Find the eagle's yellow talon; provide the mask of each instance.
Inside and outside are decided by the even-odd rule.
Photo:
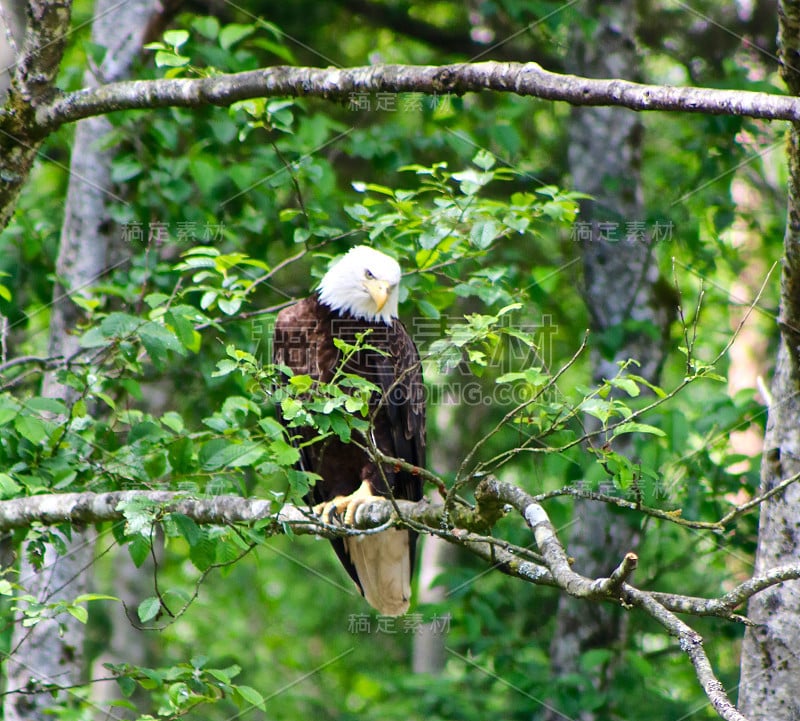
[[[353,493],[348,496],[338,496],[331,500],[313,507],[313,512],[327,523],[338,522],[346,526],[353,526],[357,509],[362,505],[381,498],[375,495],[367,482],[363,481],[360,487]]]

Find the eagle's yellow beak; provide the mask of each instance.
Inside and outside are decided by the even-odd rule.
[[[364,281],[364,285],[375,304],[378,312],[380,312],[388,300],[390,285],[387,281],[372,278]]]

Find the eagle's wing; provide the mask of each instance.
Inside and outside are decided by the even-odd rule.
[[[420,357],[414,342],[402,324],[396,320],[390,337],[389,350],[392,369],[390,377],[381,377],[381,384],[384,396],[381,402],[385,404],[393,447],[389,449],[380,449],[385,452],[423,469],[426,463],[426,439],[425,394]],[[401,470],[394,474],[394,481],[391,485],[395,497],[415,501],[422,499],[423,483],[420,475]]]

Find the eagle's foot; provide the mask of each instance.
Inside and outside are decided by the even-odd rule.
[[[350,526],[354,525],[356,511],[363,504],[382,499],[374,494],[367,481],[363,481],[360,487],[353,493],[347,496],[338,496],[324,503],[319,504],[313,508],[315,514],[322,518],[326,523],[333,523],[337,522],[343,525]]]

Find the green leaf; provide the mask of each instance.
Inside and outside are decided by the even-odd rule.
[[[170,296],[164,293],[156,292],[147,294],[144,298],[145,303],[152,309],[163,305],[170,300]]]
[[[498,225],[494,220],[490,220],[480,221],[474,225],[470,233],[470,240],[473,245],[480,249],[487,249],[498,236]]]
[[[589,398],[584,401],[580,407],[582,411],[599,419],[604,425],[607,421],[613,412],[613,406],[608,402],[594,398]]]
[[[243,300],[241,297],[224,298],[220,296],[217,301],[218,306],[222,312],[228,315],[234,315],[241,307]]]
[[[252,45],[263,49],[274,54],[286,62],[286,64],[293,65],[297,65],[297,60],[293,53],[286,47],[278,43],[270,41],[264,38],[258,37],[251,41]]]
[[[148,597],[139,604],[137,611],[138,616],[141,623],[146,623],[155,618],[161,610],[161,605],[160,600],[156,597]]]
[[[53,413],[59,415],[67,415],[67,406],[61,401],[53,398],[41,397],[32,397],[25,402],[25,405],[29,408],[36,411]]]
[[[243,700],[252,706],[258,707],[262,711],[266,711],[264,698],[260,692],[249,686],[241,685],[235,687],[236,692],[241,696]]]
[[[14,428],[26,439],[37,446],[40,443],[47,437],[48,433],[46,422],[32,416],[24,415],[18,415],[14,422]]]
[[[259,443],[253,442],[235,443],[231,441],[226,441],[223,447],[201,462],[202,468],[208,471],[218,470],[224,467],[233,468],[254,465],[264,453],[264,449]]]
[[[192,439],[187,437],[182,437],[169,445],[167,455],[170,465],[175,473],[179,474],[190,473],[193,469],[193,452],[194,448]]]
[[[203,536],[203,530],[196,524],[194,520],[183,514],[175,512],[170,515],[171,520],[174,522],[178,530],[190,546],[196,545]]]
[[[241,667],[237,665],[233,665],[222,669],[215,669],[211,668],[207,669],[207,674],[226,684],[230,684],[233,678],[241,673]]]
[[[220,45],[223,49],[228,50],[236,43],[249,36],[255,31],[255,26],[250,24],[246,25],[242,24],[230,24],[223,27],[219,34],[219,39]]]
[[[96,348],[108,345],[110,342],[98,327],[94,327],[87,330],[80,338],[79,343],[82,348]]]
[[[297,389],[298,393],[305,393],[310,389],[314,382],[310,375],[301,374],[303,375],[296,375],[289,378],[289,384]]]
[[[139,333],[142,343],[151,359],[157,367],[161,366],[166,359],[167,351],[170,350],[176,352],[180,355],[185,355],[186,351],[183,345],[178,339],[174,333],[164,326],[152,321],[148,321],[140,328]]]
[[[633,422],[625,422],[614,428],[612,436],[613,437],[628,433],[641,433],[655,435],[661,437],[665,437],[666,433],[660,429],[652,425]]]
[[[68,613],[78,620],[80,623],[85,624],[88,620],[88,611],[85,607],[81,606],[73,605],[69,605],[66,609]]]
[[[190,57],[182,56],[170,51],[160,50],[156,52],[155,61],[157,67],[182,67],[190,63]]]
[[[492,153],[486,150],[481,150],[472,158],[472,162],[484,171],[490,170],[495,164],[495,158]]]
[[[221,377],[225,376],[238,369],[238,363],[230,359],[222,359],[217,362],[217,370],[212,373],[212,378]]]
[[[166,31],[163,36],[164,42],[176,49],[183,45],[189,38],[189,34],[186,30],[178,29]]]
[[[135,423],[131,428],[127,436],[127,442],[131,445],[141,440],[156,441],[160,440],[165,436],[165,432],[153,421],[147,420],[140,423]]]
[[[623,390],[631,397],[636,397],[640,395],[640,389],[635,381],[630,378],[626,378],[615,378],[610,380],[609,383],[611,386],[619,388]]]
[[[181,433],[184,429],[184,424],[183,419],[180,414],[174,411],[169,411],[164,413],[160,420],[166,426],[177,433]]]
[[[0,499],[8,499],[16,496],[21,492],[22,488],[11,476],[5,473],[0,473]]]
[[[286,398],[281,401],[281,412],[285,420],[293,420],[303,409],[303,405],[299,400],[292,398]]]
[[[281,438],[273,440],[270,444],[270,453],[278,464],[285,467],[289,467],[293,466],[299,461],[300,455],[298,449],[291,445]]]
[[[608,649],[592,649],[580,655],[579,663],[582,670],[588,672],[606,664],[612,659],[613,655],[612,651]]]
[[[0,426],[4,425],[16,417],[19,411],[17,407],[5,406],[0,408]]]
[[[199,17],[195,17],[192,21],[192,27],[207,39],[212,41],[216,39],[218,35],[220,27],[219,21],[214,16],[201,16]]]
[[[106,338],[122,338],[127,337],[136,332],[142,322],[138,317],[128,314],[119,312],[115,312],[108,315],[100,324],[99,329]]]
[[[112,161],[111,178],[114,183],[121,183],[131,179],[139,175],[143,169],[141,162],[136,158],[132,156],[124,156]]]
[[[524,371],[507,373],[502,375],[496,379],[496,384],[511,383],[520,380],[522,380],[534,386],[540,386],[546,384],[551,378],[543,372],[541,368],[535,367],[531,367]]]
[[[116,509],[122,512],[126,520],[126,533],[132,536],[140,535],[148,540],[148,549],[149,547],[149,540],[158,510],[159,506],[148,499],[144,498],[133,498],[126,501],[122,501],[118,504]]]
[[[347,443],[351,441],[351,429],[346,419],[337,413],[335,413],[330,416],[331,429],[335,432],[342,442]]]
[[[321,478],[319,475],[313,473],[295,469],[288,469],[287,476],[292,494],[299,498],[306,496],[312,484]]]
[[[217,543],[211,541],[205,533],[200,538],[194,545],[190,547],[190,559],[193,564],[198,570],[203,571],[207,570],[212,564],[216,562],[216,549]]]
[[[136,682],[128,676],[117,676],[115,679],[123,696],[127,698],[133,695],[137,688]]]
[[[364,397],[360,397],[359,395],[355,395],[351,396],[348,396],[345,402],[345,410],[349,413],[360,413],[365,416],[368,412],[368,399]]]
[[[74,599],[74,603],[83,603],[93,601],[104,600],[119,601],[121,600],[117,597],[105,594],[91,593],[83,594]]]
[[[165,314],[165,319],[181,343],[185,348],[194,352],[198,352],[200,348],[201,338],[200,333],[196,331],[193,324],[190,319],[185,316],[171,310]]]
[[[489,172],[480,173],[472,168],[467,169],[467,170],[453,174],[451,177],[459,183],[461,192],[468,196],[475,195],[481,188],[493,179],[493,173]]]

